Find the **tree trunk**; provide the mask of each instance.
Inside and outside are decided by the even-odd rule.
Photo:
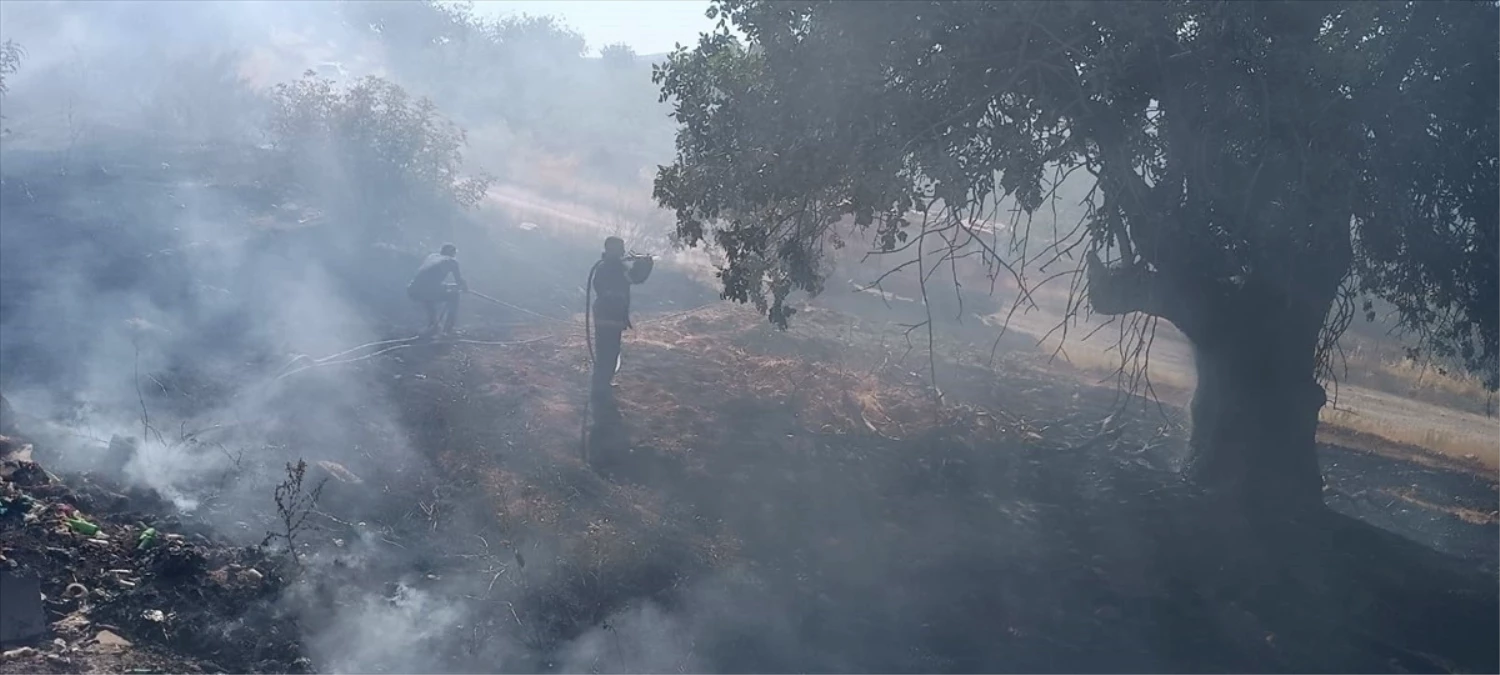
[[[1087,261],[1090,300],[1096,312],[1110,315],[1143,312],[1169,320],[1181,330],[1193,347],[1198,380],[1191,407],[1192,428],[1186,476],[1248,516],[1277,522],[1322,512],[1322,477],[1316,449],[1317,416],[1327,397],[1316,379],[1317,353],[1322,325],[1334,299],[1343,270],[1332,257],[1329,265],[1311,267],[1320,274],[1290,275],[1274,285],[1263,282],[1174,278],[1141,266],[1104,266],[1092,252]]]
[[[1186,472],[1190,479],[1253,516],[1271,516],[1280,521],[1290,514],[1319,512],[1323,506],[1321,469],[1317,458],[1316,437],[1319,410],[1326,402],[1325,392],[1316,380],[1316,350],[1322,314],[1289,311],[1285,303],[1273,311],[1263,303],[1234,303],[1209,309],[1215,316],[1204,330],[1194,330],[1188,335],[1193,344],[1198,380],[1191,406],[1192,428]]]

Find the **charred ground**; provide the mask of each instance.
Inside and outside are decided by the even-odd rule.
[[[879,338],[888,326],[814,304],[784,333],[749,311],[716,303],[711,291],[667,267],[641,290],[618,390],[624,427],[595,437],[585,462],[579,438],[586,367],[576,287],[593,256],[587,242],[505,227],[461,240],[476,289],[518,288],[534,274],[558,276],[553,294],[498,295],[515,307],[467,304],[464,342],[402,346],[378,357],[312,368],[278,380],[281,416],[271,445],[256,450],[233,479],[262,495],[260,511],[209,500],[190,517],[159,497],[88,474],[52,479],[16,462],[5,487],[31,496],[37,519],[5,518],[5,557],[42,573],[54,630],[66,646],[3,667],[58,672],[139,667],[236,670],[611,671],[1200,671],[1205,670],[1494,671],[1496,529],[1454,514],[1494,504],[1494,480],[1331,446],[1322,448],[1334,523],[1270,536],[1208,507],[1168,470],[1181,451],[1181,412],[1126,398],[1040,360],[1020,335],[993,369],[950,358],[939,407],[921,370]],[[324,488],[296,560],[252,545],[277,523],[271,495],[284,463],[303,456]],[[387,338],[405,337],[415,317],[398,294],[369,292]],[[67,503],[103,524],[109,545],[59,528],[55,513]],[[320,406],[355,380],[390,407],[351,403],[330,419]],[[106,625],[142,649],[103,655],[88,639]],[[145,554],[128,545],[146,525],[184,536]],[[525,261],[564,254],[579,261],[578,274],[539,270]],[[147,400],[155,409],[192,405],[183,392],[161,386]],[[55,450],[39,442],[34,453],[44,467]],[[72,582],[90,589],[83,600],[66,597]]]

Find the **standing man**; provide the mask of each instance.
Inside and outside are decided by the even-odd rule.
[[[648,256],[626,256],[623,238],[612,236],[605,239],[603,255],[590,274],[591,291],[597,296],[592,305],[594,360],[592,383],[592,394],[597,397],[609,394],[613,377],[619,366],[623,331],[632,327],[630,319],[630,285],[644,283],[653,269],[654,261]]]
[[[418,269],[408,287],[408,296],[423,306],[427,316],[427,327],[423,336],[433,336],[441,332],[452,333],[454,326],[460,293],[467,291],[469,287],[461,274],[456,258],[456,247],[449,243],[442,246],[439,253],[429,255]],[[438,321],[440,307],[445,313],[444,324],[439,331]],[[444,282],[451,272],[456,284],[448,284]]]

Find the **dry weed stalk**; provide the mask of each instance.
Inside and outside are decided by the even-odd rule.
[[[316,509],[317,503],[327,479],[320,480],[311,490],[307,490],[304,485],[307,466],[305,460],[300,459],[294,464],[290,463],[286,465],[286,479],[274,489],[274,499],[277,509],[277,513],[283,528],[282,532],[269,532],[261,544],[262,548],[279,539],[285,541],[291,559],[300,569],[301,561],[297,554],[296,537],[307,528],[306,520]]]

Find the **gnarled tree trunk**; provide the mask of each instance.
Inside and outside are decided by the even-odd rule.
[[[1315,379],[1317,341],[1322,318],[1290,317],[1284,312],[1268,312],[1261,302],[1228,302],[1221,306],[1199,309],[1215,316],[1187,335],[1193,344],[1198,383],[1192,398],[1190,452],[1186,469],[1190,480],[1250,510],[1251,515],[1307,511],[1322,506],[1322,478],[1315,448],[1319,411],[1326,401],[1324,390]]]
[[[1316,379],[1317,353],[1322,324],[1338,287],[1336,277],[1292,292],[1264,285],[1223,282],[1189,283],[1140,268],[1109,268],[1093,257],[1089,262],[1089,290],[1092,306],[1102,314],[1121,314],[1140,311],[1169,320],[1181,330],[1193,347],[1198,380],[1191,407],[1192,428],[1186,474],[1197,484],[1242,509],[1248,516],[1268,517],[1280,521],[1322,509],[1322,478],[1316,450],[1317,416],[1327,397]]]

